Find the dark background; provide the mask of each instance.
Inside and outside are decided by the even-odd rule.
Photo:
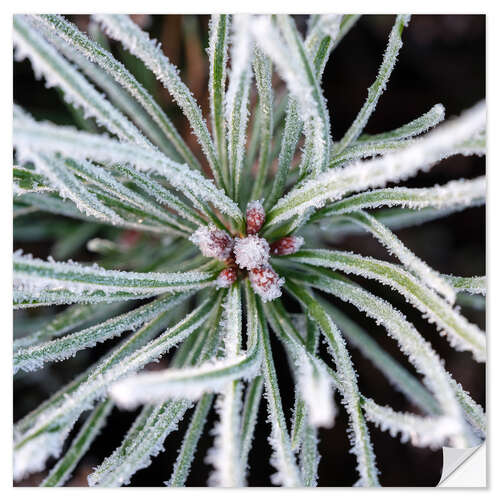
[[[447,118],[455,115],[485,97],[485,15],[415,15],[403,35],[403,47],[388,86],[366,128],[366,133],[377,133],[395,128],[421,115],[437,103],[445,105]],[[364,102],[367,90],[377,74],[394,16],[363,16],[338,47],[326,67],[323,82],[324,93],[329,105],[334,140],[341,138]],[[396,232],[402,241],[420,257],[438,271],[465,276],[485,274],[485,209],[481,207],[466,210],[440,220]],[[207,85],[208,77],[206,56],[208,16],[152,16],[137,16],[136,21],[147,25],[153,36],[161,40],[165,51],[171,60],[180,67],[183,79],[193,91],[208,117]],[[417,448],[402,443],[369,424],[383,486],[433,486],[440,480],[443,452]],[[446,367],[479,404],[485,405],[485,367],[473,361],[469,353],[456,353],[419,314],[386,288],[362,281],[364,286],[386,298],[403,311],[446,361]],[[104,345],[48,368],[31,378],[15,381],[15,420],[35,407],[63,383],[109,349],[113,342]],[[357,479],[354,456],[348,453],[350,446],[346,433],[346,415],[339,402],[339,413],[334,429],[320,429],[320,449],[319,486],[351,486]],[[29,62],[14,63],[14,100],[36,115],[61,123],[71,123],[71,117],[56,91],[33,79]],[[86,475],[118,446],[136,414],[114,410],[105,428],[82,461],[68,484],[74,486],[86,486]],[[356,349],[350,349],[358,373],[361,391],[381,404],[388,404],[397,410],[417,412]],[[485,172],[485,162],[483,158],[457,156],[445,161],[431,171],[407,182],[407,186],[424,187],[454,179],[475,177]],[[152,466],[134,475],[131,486],[160,486],[169,476],[189,418],[184,418],[179,431],[168,437],[165,444],[166,451],[153,459]],[[265,404],[261,405],[254,446],[250,454],[249,486],[267,486],[273,470],[268,464],[270,453]],[[214,421],[214,415],[211,411],[188,482],[192,486],[204,486],[210,470],[203,460],[213,441],[209,431]],[[149,74],[141,75],[144,83],[173,117],[195,151],[199,149],[186,124],[166,93]],[[284,352],[276,341],[272,343],[287,417],[291,415],[293,403],[293,386]],[[334,246],[391,261],[384,249],[369,236],[350,236]],[[353,316],[390,352],[406,366],[411,368],[384,330],[340,303],[335,304]],[[42,257],[48,256],[53,241],[30,243],[15,241],[15,245]],[[485,325],[484,313],[463,307],[463,313],[483,329]],[[37,485],[45,473],[33,475],[18,485]],[[88,22],[87,16],[72,16],[84,31]],[[93,256],[84,251],[74,257],[90,261]],[[305,16],[296,16],[299,27],[305,28]],[[115,55],[123,55],[119,48],[112,44]]]

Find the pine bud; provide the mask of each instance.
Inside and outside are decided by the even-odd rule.
[[[259,268],[267,264],[269,257],[269,253],[270,247],[266,240],[256,235],[251,235],[244,238],[236,238],[234,246],[234,252],[235,260],[239,267],[241,268],[250,270],[255,268]]]
[[[259,232],[263,225],[265,220],[265,212],[261,203],[259,200],[248,203],[246,211],[246,218],[247,234],[251,235],[256,234]]]
[[[208,226],[203,226],[199,228],[193,233],[189,239],[200,248],[201,253],[205,256],[214,258],[223,261],[230,257],[234,243],[233,239],[224,231],[217,228],[213,225]]]
[[[121,235],[120,239],[120,243],[125,247],[127,248],[131,248],[135,246],[137,244],[141,237],[141,232],[136,230],[125,230]]]
[[[216,283],[217,288],[228,288],[236,281],[237,277],[237,269],[234,265],[226,268],[221,271],[217,278]]]
[[[304,242],[303,238],[299,236],[287,236],[282,238],[271,244],[271,253],[274,255],[289,255],[294,253],[298,251]]]
[[[249,277],[251,285],[255,293],[259,295],[265,303],[266,302],[271,301],[281,296],[281,287],[286,281],[278,275],[272,268],[270,265],[256,269],[252,269],[249,273]]]

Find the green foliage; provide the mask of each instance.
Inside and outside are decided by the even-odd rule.
[[[247,484],[248,460],[261,403],[267,406],[274,483],[285,486],[318,485],[318,428],[334,426],[336,413],[345,410],[360,486],[379,486],[379,476],[369,423],[419,447],[473,446],[485,437],[485,412],[450,374],[433,346],[395,306],[347,278],[346,274],[377,281],[399,293],[459,351],[468,351],[471,363],[486,361],[486,334],[464,317],[455,303],[483,309],[486,278],[442,275],[408,249],[392,231],[485,203],[485,176],[428,188],[385,187],[432,168],[447,156],[485,154],[486,109],[483,102],[441,125],[445,108],[438,103],[423,115],[394,130],[373,135],[362,134],[394,69],[410,16],[397,15],[378,72],[365,103],[344,136],[335,142],[320,80],[327,60],[360,16],[312,15],[304,37],[291,16],[213,15],[209,25],[208,48],[210,121],[206,120],[198,102],[160,46],[126,15],[94,15],[91,26],[102,46],[59,15],[15,15],[14,20],[15,58],[28,58],[36,77],[57,90],[74,112],[77,127],[65,127],[32,118],[26,110],[14,106],[14,197],[15,235],[22,242],[54,237],[53,257],[63,260],[86,248],[97,256],[92,264],[39,259],[18,250],[14,255],[14,305],[30,328],[14,342],[14,371],[31,372],[119,336],[123,340],[14,425],[14,478],[18,480],[44,469],[51,456],[58,459],[41,486],[63,486],[106,423],[110,411],[143,406],[120,445],[87,477],[91,486],[121,486],[129,483],[137,471],[148,466],[183,418],[190,418],[177,458],[164,479],[167,486],[184,486],[211,408],[217,411],[213,445],[205,460],[211,467],[210,486],[242,486]],[[200,145],[203,159],[197,158],[160,105],[108,48],[104,34],[117,41],[159,80],[178,105]],[[414,415],[383,406],[361,392],[349,347],[354,346],[419,410]],[[325,295],[349,303],[385,328],[416,371],[412,373],[398,362],[352,317],[338,309]],[[367,230],[400,264],[321,246],[350,232]],[[284,406],[270,336],[283,343],[292,372],[296,399],[290,421]],[[67,305],[43,324],[29,319],[26,308]],[[64,443],[83,414],[91,409],[67,448]],[[68,218],[59,228],[43,220],[49,214]],[[151,361],[162,361],[162,370],[143,370]],[[335,407],[334,393],[341,395],[342,409]],[[322,356],[320,342],[326,343],[330,356]]]

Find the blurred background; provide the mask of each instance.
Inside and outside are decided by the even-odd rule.
[[[438,103],[445,105],[447,118],[456,115],[485,97],[485,15],[415,15],[403,35],[403,47],[388,86],[366,128],[366,133],[377,133],[395,128],[416,118]],[[366,92],[377,74],[394,16],[369,15],[362,17],[334,51],[325,69],[323,88],[329,106],[334,141],[342,137],[366,99]],[[439,272],[464,276],[485,275],[485,209],[479,206],[420,226],[397,231],[398,236],[412,251]],[[206,52],[209,16],[139,16],[133,19],[160,41],[166,54],[181,70],[181,75],[208,117],[208,66]],[[115,259],[104,260],[86,247],[85,242],[96,237],[110,237],[110,229],[93,224],[84,228],[80,222],[40,213],[16,218],[14,225],[14,246],[41,258],[52,254],[56,259],[99,260],[102,265],[121,267]],[[382,486],[435,486],[441,475],[442,453],[401,443],[370,425]],[[447,368],[477,402],[485,406],[485,367],[473,361],[470,354],[454,352],[437,331],[399,297],[386,288],[360,279],[366,288],[386,298],[406,315],[432,344],[445,361]],[[14,418],[19,419],[113,346],[113,340],[28,376],[18,376],[14,383]],[[44,82],[35,80],[29,62],[14,63],[14,100],[37,117],[63,124],[78,123],[79,117],[65,105],[57,90],[44,88]],[[319,434],[322,459],[319,468],[319,486],[350,486],[357,480],[354,456],[349,453],[345,412],[341,408],[333,429],[321,429]],[[135,412],[118,412],[115,408],[106,426],[78,467],[68,485],[87,486],[86,475],[118,446],[135,417]],[[361,391],[378,402],[402,411],[419,412],[401,394],[395,391],[373,365],[352,348],[352,357],[358,373]],[[188,126],[168,94],[140,62],[114,42],[110,48],[135,74],[173,119],[190,146],[201,160],[199,147]],[[457,156],[446,160],[429,172],[407,182],[406,186],[425,187],[455,179],[475,177],[485,173],[485,159]],[[265,405],[261,404],[253,449],[250,453],[249,486],[268,486],[273,469],[268,463],[270,453]],[[181,442],[182,431],[167,437],[165,452],[154,458],[150,468],[137,472],[130,486],[161,486],[168,477]],[[204,458],[213,441],[209,431],[216,417],[211,411],[187,485],[206,486],[209,470]],[[388,260],[393,260],[372,237],[361,235],[351,235],[335,242],[332,247]],[[385,331],[347,306],[334,304],[357,320],[380,344],[406,367],[413,371]],[[283,401],[289,418],[293,405],[293,384],[285,354],[278,342],[273,342]],[[38,321],[41,325],[57,308],[15,313],[15,335],[23,335]],[[114,231],[111,235],[129,248],[135,247],[139,256],[150,244],[139,235]],[[462,306],[463,314],[484,329],[486,324],[484,310]],[[20,486],[36,485],[46,476],[46,470],[16,484]],[[87,16],[67,16],[85,31],[92,30]],[[306,16],[295,16],[299,29],[306,30]],[[64,234],[79,232],[79,240],[64,238]],[[186,429],[189,418],[184,418],[179,431]]]

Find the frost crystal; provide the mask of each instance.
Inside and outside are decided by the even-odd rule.
[[[203,226],[194,232],[190,238],[190,240],[199,247],[202,254],[207,257],[212,257],[221,260],[225,260],[230,257],[233,245],[233,240],[225,231],[218,229],[213,225],[208,226]]]
[[[252,269],[249,273],[250,282],[255,293],[257,293],[262,299],[265,302],[271,301],[281,296],[282,292],[281,287],[285,282],[284,278],[282,278],[273,270],[271,266],[266,266],[256,269]]]
[[[246,210],[246,216],[247,234],[251,235],[256,234],[259,232],[263,225],[265,220],[265,212],[261,202],[257,200],[249,203]]]
[[[271,253],[274,255],[289,255],[295,253],[300,249],[304,242],[303,237],[297,236],[287,236],[278,240],[271,245]]]
[[[255,235],[251,235],[244,238],[236,238],[234,248],[235,260],[239,267],[250,270],[261,267],[267,264],[269,257],[270,247],[266,240]]]

